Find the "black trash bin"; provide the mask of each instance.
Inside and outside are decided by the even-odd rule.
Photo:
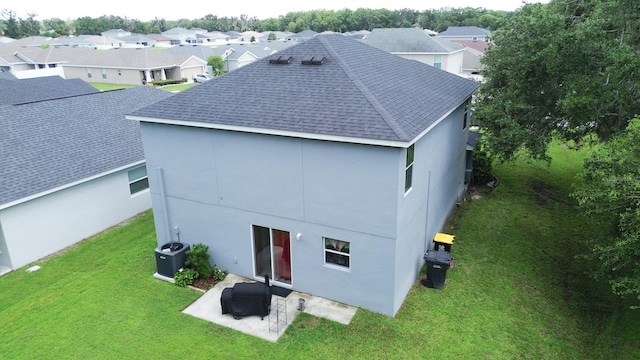
[[[185,265],[186,259],[186,253],[190,248],[189,244],[178,242],[169,242],[155,249],[157,268],[157,273],[167,277],[173,278],[176,272]]]
[[[445,285],[446,273],[450,266],[451,265],[452,257],[451,253],[446,251],[430,250],[425,253],[424,258],[426,262],[426,275],[427,277],[425,286],[436,289],[443,289]]]

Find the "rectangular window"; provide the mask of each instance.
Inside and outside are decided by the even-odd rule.
[[[469,100],[467,100],[464,105],[464,109],[463,124],[463,130],[467,128],[468,124],[469,110]]]
[[[412,177],[414,158],[414,154],[415,144],[412,144],[406,151],[406,159],[405,182],[405,193],[409,190],[411,189],[412,183]]]
[[[438,69],[442,69],[442,55],[434,55],[434,67]]]
[[[104,79],[108,78],[107,77],[106,69],[102,69],[102,78]]]
[[[350,243],[348,242],[338,240],[329,238],[324,238],[325,258],[325,264],[335,265],[347,268],[350,268]]]
[[[142,191],[149,188],[149,185],[147,172],[146,165],[141,166],[128,171],[128,175],[130,192],[132,195]]]
[[[86,71],[87,69],[87,76],[88,78],[92,78],[92,75],[91,68],[87,68]]]

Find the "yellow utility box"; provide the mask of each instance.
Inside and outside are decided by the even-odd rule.
[[[434,248],[435,250],[439,250],[439,246],[441,245],[443,246],[445,251],[450,252],[451,252],[451,247],[453,244],[455,240],[455,236],[453,235],[442,233],[436,233],[433,240],[434,244]]]

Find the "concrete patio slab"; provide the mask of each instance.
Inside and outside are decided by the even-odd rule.
[[[275,343],[280,336],[293,321],[299,312],[298,307],[299,299],[304,299],[304,312],[344,324],[348,325],[356,312],[357,308],[326,299],[294,291],[285,298],[273,295],[270,315],[261,320],[259,316],[250,316],[235,320],[231,314],[222,314],[220,299],[223,289],[232,286],[238,282],[251,282],[253,281],[233,274],[229,274],[224,281],[219,283],[214,287],[202,295],[199,299],[183,310],[183,313],[246,333]]]

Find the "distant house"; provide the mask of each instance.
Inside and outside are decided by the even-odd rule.
[[[382,29],[374,29],[367,37],[362,40],[364,43],[407,59],[415,60],[449,72],[455,74],[461,74],[463,65],[464,47],[451,41],[432,36],[420,29],[416,28],[386,28]]]
[[[171,43],[172,39],[169,38],[160,34],[147,34],[146,36],[155,42],[152,46],[156,47],[160,47],[164,48],[173,46]]]
[[[130,36],[133,34],[129,31],[128,31],[120,29],[113,29],[100,33],[104,37],[111,37],[116,38],[128,36]]]
[[[213,262],[236,274],[262,281],[267,274],[276,285],[394,316],[417,279],[425,250],[431,248],[434,234],[440,231],[464,191],[466,152],[469,135],[470,99],[478,84],[447,72],[393,55],[342,35],[317,36],[128,115],[129,120],[140,121],[151,190],[158,245],[173,241],[208,244]],[[216,111],[204,111],[194,104],[205,104]]]
[[[272,41],[285,41],[290,34],[290,33],[279,31],[266,31],[261,33],[261,36],[257,36],[257,40],[261,42]],[[272,33],[273,34],[275,38],[275,39],[270,40],[269,37]]]
[[[0,106],[7,105],[17,105],[40,101],[97,93],[99,91],[89,84],[79,79],[64,79],[59,76],[54,76],[20,79],[17,78],[7,71],[0,73]]]
[[[240,43],[222,45],[214,47],[199,45],[187,45],[175,46],[164,51],[171,54],[192,55],[200,58],[206,60],[211,56],[220,56],[225,63],[224,69],[219,69],[227,72],[232,71],[251,63],[259,59],[272,54],[291,45],[291,42],[269,42],[265,43],[244,44]]]
[[[12,43],[8,45],[0,46],[0,71],[8,72],[12,73],[15,77],[20,79],[27,78],[51,76],[59,76],[64,77],[64,73],[61,65],[65,62],[65,59],[56,58],[55,56],[48,56],[56,50],[52,48],[45,49],[29,46],[28,47],[16,46]],[[43,56],[32,56],[29,54],[39,54]]]
[[[180,27],[176,27],[163,32],[160,34],[170,39],[171,39],[171,45],[175,45],[197,43],[198,34],[199,35],[205,34],[196,30],[192,30]]]
[[[445,39],[452,40],[459,40],[482,41],[487,42],[491,34],[490,30],[485,29],[474,26],[453,26],[449,27],[444,31],[439,33],[435,36]]]
[[[170,93],[143,86],[126,90],[80,94],[69,96],[78,87],[77,80],[32,79],[3,82],[0,86],[0,98],[11,92],[22,92],[25,84],[35,92],[45,94],[41,102],[34,96],[13,100],[14,104],[0,105],[0,179],[0,273],[17,269],[63,249],[125,220],[149,208],[150,202],[145,164],[138,123],[124,119],[124,114],[169,97]],[[51,86],[59,86],[59,99],[52,95]],[[62,83],[70,84],[72,89],[62,90]]]
[[[88,50],[71,57],[63,64],[65,78],[79,78],[89,82],[96,82],[120,84],[147,84],[155,80],[178,79],[192,79],[195,74],[206,72],[206,60],[191,56],[173,55],[145,47],[146,48],[134,49],[126,48],[101,51],[94,51]]]
[[[312,30],[305,30],[298,33],[289,34],[286,38],[287,41],[293,41],[300,42],[308,40],[312,38],[318,34],[318,33]]]
[[[132,34],[132,35],[120,37],[121,41],[125,43],[125,47],[132,47],[136,48],[141,47],[155,46],[156,42],[155,40],[145,35],[141,34]]]
[[[62,37],[53,39],[48,43],[52,46],[57,47],[65,46],[70,47],[82,47],[90,49],[97,49],[102,50],[122,47],[126,44],[122,38],[117,38],[101,36],[87,35],[81,35],[74,37]]]

